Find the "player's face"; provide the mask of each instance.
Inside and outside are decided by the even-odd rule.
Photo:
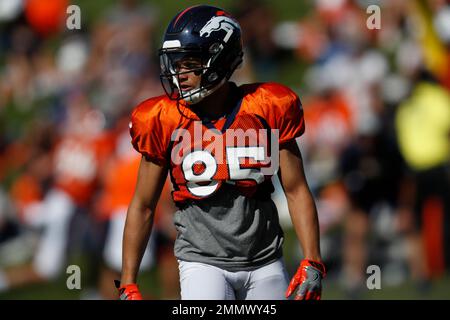
[[[199,71],[202,66],[201,60],[193,57],[189,57],[184,59],[177,62],[175,67],[178,73],[179,71],[179,79],[181,90],[184,92],[188,92],[199,87],[201,82],[201,71]]]

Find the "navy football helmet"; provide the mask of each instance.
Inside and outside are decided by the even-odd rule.
[[[242,62],[243,53],[242,48],[241,29],[237,21],[222,9],[212,6],[200,5],[187,8],[175,16],[170,23],[165,33],[162,47],[159,51],[161,70],[160,76],[163,87],[167,95],[174,100],[182,99],[191,104],[197,103],[215,91],[229,79],[235,70]],[[201,75],[200,87],[187,91],[183,91],[180,85],[179,75],[193,71],[197,75]],[[194,69],[180,72],[177,67],[180,61],[194,59],[199,62]]]

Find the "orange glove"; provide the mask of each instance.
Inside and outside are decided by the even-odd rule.
[[[326,271],[325,267],[323,263],[311,260],[303,259],[296,273],[292,279],[287,289],[286,294],[286,298],[289,298],[294,291],[298,288],[295,298],[295,300],[320,300],[321,296],[321,281],[326,275]]]
[[[120,285],[120,281],[116,280],[115,279],[114,283],[119,292],[119,299],[122,300],[142,300],[142,296],[140,292],[137,284],[129,284],[122,286]]]

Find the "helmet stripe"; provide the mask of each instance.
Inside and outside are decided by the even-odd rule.
[[[175,27],[179,19],[188,11],[193,8],[198,6],[199,5],[196,5],[189,7],[182,11],[178,16],[174,23],[174,27]]]

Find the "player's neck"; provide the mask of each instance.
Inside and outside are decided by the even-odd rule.
[[[230,94],[230,86],[229,82],[224,83],[217,91],[206,97],[200,102],[193,107],[200,112],[202,115],[206,116],[211,119],[216,119],[221,117],[227,113],[227,112],[232,106],[229,105],[229,99],[227,99]]]

